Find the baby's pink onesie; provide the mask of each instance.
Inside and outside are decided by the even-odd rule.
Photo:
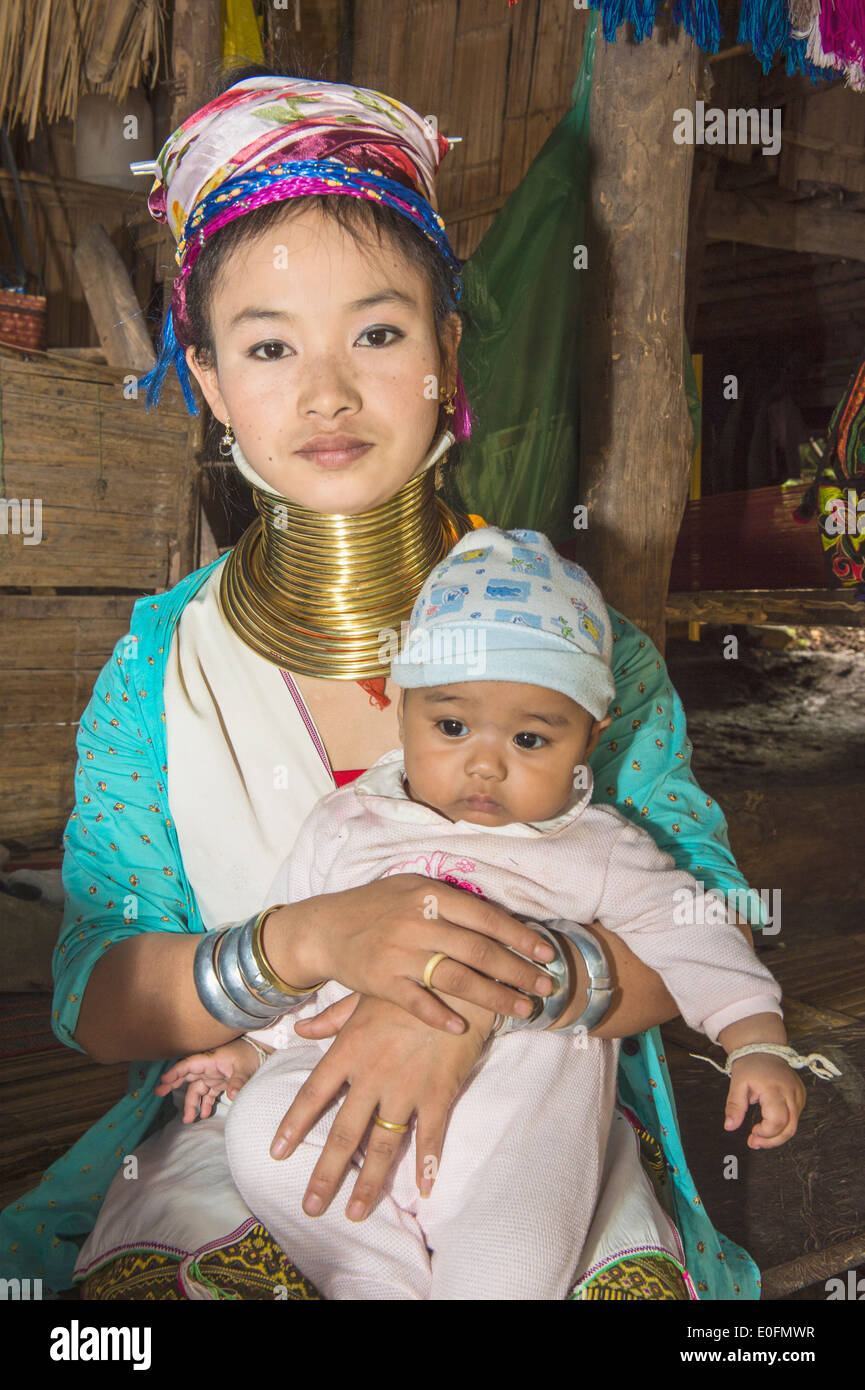
[[[596,1204],[615,1105],[618,1043],[564,1030],[519,1032],[490,1040],[451,1108],[440,1167],[431,1196],[422,1200],[417,1193],[413,1124],[379,1201],[364,1222],[352,1223],[343,1214],[358,1172],[357,1155],[327,1213],[312,1219],[301,1211],[301,1200],[342,1098],[330,1106],[289,1160],[271,1160],[268,1149],[283,1114],[331,1042],[298,1038],[293,1025],[350,992],[331,981],[311,999],[254,1036],[277,1048],[242,1090],[230,1110],[225,1136],[233,1178],[245,1201],[325,1298],[355,1300],[559,1300],[568,1294]],[[319,800],[267,894],[266,905],[346,890],[395,873],[416,873],[478,893],[518,917],[599,922],[622,935],[633,952],[660,974],[686,1021],[714,1041],[724,1026],[755,1013],[780,1012],[780,988],[729,919],[710,926],[684,906],[699,893],[695,880],[613,808],[591,805],[591,774],[560,815],[545,822],[488,827],[446,818],[406,796],[402,749],[387,753],[356,781]],[[438,951],[433,910],[425,950]]]

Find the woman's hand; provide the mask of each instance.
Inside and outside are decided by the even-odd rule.
[[[435,1033],[400,1008],[377,999],[361,997],[346,1020],[347,999],[333,1006],[333,1019],[327,1024],[324,1016],[303,1022],[305,1036],[324,1036],[337,1031],[337,1038],[303,1085],[276,1132],[270,1154],[278,1160],[289,1156],[346,1083],[349,1092],[334,1117],[325,1146],[312,1174],[302,1203],[304,1211],[312,1217],[326,1210],[376,1113],[391,1123],[406,1124],[416,1113],[416,1179],[420,1194],[428,1197],[438,1170],[447,1115],[454,1098],[477,1061],[495,1019],[491,1013],[468,1006],[465,1010],[471,1021],[459,1037]],[[345,1211],[350,1220],[362,1220],[376,1200],[406,1136],[374,1125],[370,1131],[364,1162]]]
[[[494,904],[474,894],[419,874],[397,874],[348,891],[320,895],[271,912],[264,924],[261,943],[274,969],[281,977],[301,989],[324,978],[336,980],[347,989],[397,1005],[431,1027],[456,1033],[464,1031],[464,1020],[421,983],[429,957],[440,952],[447,956],[434,967],[434,988],[493,1013],[528,1016],[534,1005],[524,996],[550,993],[552,981],[530,961],[549,962],[555,953],[541,937]]]

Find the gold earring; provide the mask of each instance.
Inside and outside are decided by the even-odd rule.
[[[235,440],[229,419],[225,421],[225,432],[219,446],[219,453],[221,457],[228,458],[232,456],[232,446]]]
[[[445,411],[449,416],[454,414],[455,410],[455,405],[456,387],[454,387],[450,393],[440,394],[440,401],[443,405]]]

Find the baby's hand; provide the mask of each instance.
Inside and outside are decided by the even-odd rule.
[[[235,1098],[240,1089],[259,1067],[260,1060],[254,1048],[241,1037],[208,1052],[192,1055],[179,1061],[161,1076],[160,1084],[154,1088],[156,1095],[164,1096],[184,1085],[187,1085],[183,1114],[183,1123],[191,1123],[200,1111],[201,1118],[208,1118],[221,1094],[226,1093],[230,1101]]]
[[[741,1125],[749,1105],[759,1103],[762,1117],[759,1123],[752,1129],[747,1141],[752,1149],[779,1147],[795,1134],[806,1097],[805,1087],[797,1074],[782,1057],[770,1054],[753,1053],[733,1061],[730,1084],[725,1110],[725,1130],[735,1130]]]

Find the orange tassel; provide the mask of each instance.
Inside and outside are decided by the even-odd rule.
[[[357,683],[370,695],[370,703],[382,710],[390,705],[392,699],[384,694],[386,677],[359,679]]]

